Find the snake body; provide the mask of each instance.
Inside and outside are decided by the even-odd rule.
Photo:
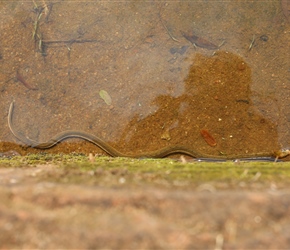
[[[270,160],[275,160],[274,156],[277,158],[284,157],[289,154],[289,149],[286,155],[284,151],[278,151],[282,153],[280,155],[269,153],[262,153],[251,155],[233,155],[215,156],[209,155],[193,150],[189,149],[186,147],[177,145],[165,147],[161,149],[154,151],[146,152],[138,154],[125,154],[117,150],[113,147],[100,138],[94,135],[90,134],[86,132],[75,130],[69,130],[59,133],[46,142],[37,142],[30,139],[22,135],[14,129],[12,122],[13,113],[14,105],[14,100],[10,105],[9,109],[8,118],[8,125],[11,131],[16,138],[23,142],[27,146],[39,149],[47,149],[52,147],[64,140],[70,138],[79,138],[90,142],[94,144],[103,150],[111,156],[116,157],[144,158],[163,158],[170,155],[177,154],[184,154],[190,156],[194,158],[205,158],[210,159],[213,161],[223,159],[229,159],[246,158],[249,160],[257,160],[261,159]]]

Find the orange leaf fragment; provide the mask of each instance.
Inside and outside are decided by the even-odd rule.
[[[200,132],[202,136],[208,145],[212,146],[213,147],[217,145],[217,144],[214,138],[213,137],[207,130],[203,129],[201,130],[200,131]]]

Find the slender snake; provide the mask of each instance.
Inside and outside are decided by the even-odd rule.
[[[213,161],[217,161],[221,159],[231,159],[246,158],[249,160],[257,160],[261,159],[270,160],[281,158],[282,158],[290,154],[290,150],[287,149],[279,151],[276,153],[261,153],[250,155],[234,155],[214,156],[206,154],[177,145],[165,147],[161,149],[154,151],[146,152],[138,154],[125,154],[117,150],[104,141],[100,138],[96,136],[82,131],[74,130],[69,130],[59,133],[46,142],[37,142],[27,138],[16,131],[13,127],[12,121],[14,105],[14,100],[10,105],[9,109],[8,118],[8,124],[9,128],[14,136],[28,146],[39,149],[46,149],[50,148],[54,146],[58,143],[66,139],[71,138],[79,138],[90,142],[94,144],[103,150],[111,156],[116,157],[146,158],[163,158],[170,155],[177,154],[184,154],[190,156],[194,158],[205,158],[210,159]]]

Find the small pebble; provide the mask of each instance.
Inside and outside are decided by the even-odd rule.
[[[268,41],[269,37],[266,35],[262,35],[261,37],[260,35],[260,40],[264,41],[264,42]]]

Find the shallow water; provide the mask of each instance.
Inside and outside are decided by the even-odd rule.
[[[17,147],[21,142],[14,137],[7,124],[7,116],[10,103],[15,100],[13,122],[17,130],[30,139],[37,141],[46,141],[56,134],[65,130],[80,130],[97,135],[124,153],[139,153],[177,144],[212,155],[245,155],[272,151],[290,146],[289,124],[290,66],[289,62],[290,24],[285,7],[285,1],[270,1],[238,2],[196,1],[192,2],[124,1],[105,2],[53,1],[41,1],[0,2],[1,29],[0,46],[1,117],[0,126],[1,151],[13,149],[26,153],[34,150]],[[103,153],[97,147],[88,143],[70,139],[49,150],[53,152],[66,152]],[[200,134],[204,129],[214,139],[216,146]],[[199,40],[189,40],[190,36]]]

